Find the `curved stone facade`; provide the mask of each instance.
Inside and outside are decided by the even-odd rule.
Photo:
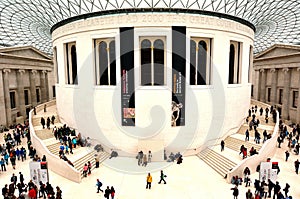
[[[75,128],[84,135],[98,140],[103,144],[113,149],[117,149],[130,154],[135,154],[147,140],[162,144],[167,151],[184,151],[198,148],[206,143],[214,142],[219,138],[234,132],[238,129],[249,107],[250,101],[250,80],[249,69],[252,65],[252,51],[254,31],[248,26],[236,21],[219,17],[182,13],[175,14],[154,12],[152,13],[132,13],[94,17],[68,23],[57,28],[53,31],[52,36],[59,82],[56,86],[57,94],[57,109],[62,121]]]

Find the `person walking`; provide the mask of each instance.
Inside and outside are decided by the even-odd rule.
[[[278,181],[276,181],[276,183],[274,187],[274,190],[273,199],[275,199],[275,194],[277,199],[278,197],[278,193],[280,192],[281,186],[280,186]]]
[[[288,194],[290,186],[287,182],[286,185],[284,189],[282,190],[285,192],[285,196],[287,199],[288,195]]]
[[[97,180],[97,184],[96,182],[97,189],[97,193],[99,193],[99,191],[103,192],[102,188],[101,190],[102,183],[98,178]]]
[[[48,117],[46,122],[47,128],[48,129],[50,129],[50,118]]]
[[[167,177],[163,172],[163,170],[161,170],[160,179],[161,180],[157,183],[160,184],[162,180],[163,181],[165,185],[166,183],[166,182],[164,178]]]
[[[56,187],[56,198],[54,199],[62,199],[62,193],[61,189],[57,186]]]
[[[224,151],[225,143],[223,139],[221,142],[221,152]]]
[[[151,189],[152,177],[150,173],[148,173],[147,180],[146,179],[147,184],[146,185],[146,189],[149,189],[147,188]]]

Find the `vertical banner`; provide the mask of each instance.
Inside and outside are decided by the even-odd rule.
[[[120,47],[121,79],[121,100],[122,126],[135,126],[135,97],[134,88],[135,90],[134,83],[134,27],[120,27]]]
[[[176,126],[185,126],[185,93],[186,61],[186,27],[177,26],[173,26],[172,29],[172,102],[171,106],[172,110],[171,122],[171,126],[175,127]]]

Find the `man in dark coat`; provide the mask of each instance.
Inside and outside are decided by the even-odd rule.
[[[43,130],[45,127],[45,120],[42,116],[41,119],[41,125],[43,126]]]

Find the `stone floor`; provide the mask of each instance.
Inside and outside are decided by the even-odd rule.
[[[232,198],[232,191],[229,189],[233,186],[226,183],[224,179],[218,174],[195,156],[185,157],[181,165],[173,164],[163,169],[166,175],[167,184],[157,184],[159,177],[159,170],[151,171],[153,177],[152,190],[145,189],[146,183],[146,175],[148,168],[152,170],[150,165],[156,163],[150,163],[149,167],[143,168],[145,172],[138,174],[129,174],[123,171],[117,171],[105,165],[101,165],[99,169],[93,171],[91,175],[83,180],[80,184],[75,183],[63,178],[49,170],[50,183],[54,186],[60,186],[63,191],[63,199],[69,199],[76,198],[80,199],[85,198],[104,198],[102,193],[96,194],[96,179],[100,179],[103,183],[104,187],[113,185],[116,191],[116,199],[150,199],[157,198],[172,199],[176,198],[193,199],[205,197],[211,199],[228,199]],[[298,157],[292,155],[287,163],[283,160],[286,143],[282,149],[276,149],[276,154],[272,161],[278,161],[281,169],[278,180],[283,187],[287,181],[291,185],[290,192],[293,198],[300,199],[300,189],[298,188],[300,181],[300,177],[294,173],[293,162]],[[29,160],[22,162],[17,162],[17,166],[16,171],[12,169],[11,165],[8,166],[8,172],[0,172],[0,187],[2,188],[4,184],[9,182],[12,173],[16,174],[20,171],[23,173],[26,181],[29,179]],[[121,159],[116,158],[115,160],[124,164],[132,163],[134,160],[125,158]],[[245,186],[240,186],[240,195],[243,199],[246,190]],[[253,172],[252,180],[259,176],[257,173]],[[254,190],[252,183],[251,189]],[[106,161],[115,161],[112,159]]]

